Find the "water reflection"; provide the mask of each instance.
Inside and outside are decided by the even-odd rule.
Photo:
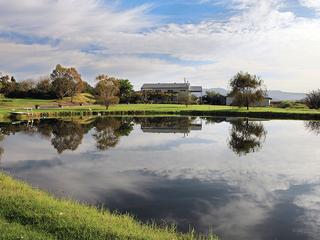
[[[320,139],[317,135],[308,133],[303,121],[260,121],[219,118],[159,118],[114,118],[76,119],[72,121],[53,120],[39,121],[32,123],[0,124],[0,132],[6,136],[1,145],[5,149],[2,162],[2,168],[14,176],[22,179],[40,188],[50,191],[58,196],[70,197],[94,205],[107,207],[113,211],[135,215],[138,219],[146,222],[153,219],[158,223],[176,223],[179,230],[187,231],[191,225],[199,232],[206,233],[211,229],[220,235],[222,239],[253,239],[257,240],[278,239],[302,240],[317,239],[320,235],[320,179],[319,175]],[[65,143],[67,147],[59,148],[53,142]]]
[[[206,117],[201,118],[193,117],[158,117],[136,118],[97,118],[70,120],[53,119],[47,120],[36,120],[32,122],[4,123],[0,123],[0,143],[7,136],[22,133],[29,135],[38,134],[43,137],[51,140],[51,144],[57,151],[60,154],[67,150],[75,151],[81,145],[84,135],[93,129],[92,135],[96,142],[97,149],[104,151],[116,146],[122,136],[128,136],[134,128],[134,124],[139,124],[143,133],[157,133],[180,134],[186,136],[193,131],[201,131],[203,126],[202,120],[207,124],[215,124],[223,122],[230,122],[230,128],[228,140],[228,146],[236,155],[243,156],[261,150],[266,139],[267,134],[262,121],[243,119],[214,118]],[[305,129],[320,136],[320,121],[305,121]],[[4,151],[0,144],[0,157]]]
[[[311,132],[317,134],[315,135],[320,135],[320,121],[306,121],[305,124],[306,129]]]
[[[51,140],[51,144],[57,151],[60,154],[67,150],[74,151],[81,145],[84,135],[93,129],[94,131],[92,135],[96,142],[97,149],[104,151],[116,146],[122,136],[128,136],[133,129],[134,124],[140,124],[142,131],[152,133],[181,133],[185,136],[192,131],[200,131],[202,128],[202,122],[196,122],[197,118],[187,117],[173,117],[155,118],[149,117],[151,118],[102,118],[84,119],[64,120],[60,119],[40,120],[35,120],[31,122],[19,122],[14,124],[8,123],[0,123],[1,136],[0,141],[7,135],[13,135],[17,133],[23,133],[28,135],[37,134],[43,137]]]
[[[237,154],[241,156],[245,155],[249,153],[255,152],[261,149],[266,138],[267,133],[263,126],[262,122],[253,121],[249,121],[249,119],[241,120],[243,119],[236,119],[230,121],[232,127],[230,133],[229,147]]]
[[[148,133],[182,133],[186,135],[192,131],[201,131],[202,129],[202,122],[200,121],[196,121],[197,118],[193,117],[165,117],[163,118],[142,118],[138,121],[140,122],[142,131]]]
[[[109,118],[105,119],[101,118],[95,122],[95,128],[96,132],[92,135],[96,141],[96,145],[98,149],[102,150],[106,150],[117,145],[121,136],[128,136],[133,129],[133,125],[132,121],[123,119],[121,120],[113,118]]]

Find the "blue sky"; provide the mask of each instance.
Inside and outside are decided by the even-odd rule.
[[[78,68],[84,79],[92,83],[97,74],[102,73],[131,80],[137,90],[144,82],[180,82],[185,76],[191,83],[208,87],[228,87],[228,80],[238,71],[248,71],[261,76],[269,89],[278,89],[301,92],[319,87],[318,70],[318,60],[320,56],[320,0],[185,0],[160,1],[134,0],[76,0],[46,0],[10,1],[0,0],[0,55],[6,60],[0,61],[0,72],[12,74],[19,79],[36,79],[40,76],[48,75],[57,63]]]

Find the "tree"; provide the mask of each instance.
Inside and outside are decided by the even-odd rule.
[[[5,95],[6,96],[10,95],[10,93],[14,92],[16,87],[16,81],[14,77],[9,78],[11,77],[8,75],[2,75],[0,72],[0,93]]]
[[[304,100],[305,104],[311,109],[320,109],[320,89],[313,91],[307,94],[306,98]]]
[[[134,91],[133,89],[133,85],[131,83],[128,79],[120,79],[119,82],[119,94],[120,102],[123,103],[127,103],[129,102],[132,95]]]
[[[208,104],[215,105],[224,105],[226,104],[226,100],[225,96],[222,95],[214,91],[206,91],[206,95],[203,96],[202,99],[203,102]]]
[[[80,75],[75,68],[68,68],[64,67],[59,64],[58,64],[51,74],[50,78],[52,81],[52,88],[56,94],[59,99],[61,99],[66,96],[71,97],[71,103],[73,100],[73,98],[76,94],[81,92],[83,87],[83,82]]]
[[[96,94],[95,89],[95,88],[91,86],[88,82],[84,81],[83,82],[83,87],[82,92],[84,93],[88,93],[94,95]]]
[[[98,82],[95,87],[97,95],[97,102],[104,105],[107,110],[111,104],[115,104],[119,103],[119,97],[116,96],[119,94],[119,82],[116,78],[110,77],[104,74],[102,74],[95,77]]]
[[[262,144],[265,140],[267,132],[264,128],[263,124],[260,122],[252,122],[248,120],[237,119],[237,120],[231,122],[232,126],[230,135],[229,146],[234,152],[240,156],[245,155],[251,152],[255,152],[261,148]]]
[[[249,110],[249,106],[257,102],[259,102],[263,100],[266,96],[266,90],[263,85],[263,81],[258,77],[255,75],[251,75],[248,73],[238,72],[230,81],[231,92],[229,96],[233,98],[233,104],[239,106],[239,107],[246,106],[247,110]]]
[[[178,98],[178,102],[181,104],[185,104],[187,108],[188,106],[191,102],[191,96],[189,92],[187,91],[185,92],[179,92],[177,98]]]
[[[41,77],[36,84],[34,92],[35,92],[35,97],[42,98],[52,98],[54,94],[52,90],[52,83],[50,78],[45,76],[46,77]]]

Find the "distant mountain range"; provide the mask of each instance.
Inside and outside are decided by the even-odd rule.
[[[283,92],[285,91],[276,90],[269,90],[267,95],[273,99],[273,101],[281,101],[288,100],[292,101],[297,100],[302,100],[306,95],[305,93]],[[220,94],[225,96],[228,94],[228,90],[227,90],[223,88],[213,88],[209,89],[205,89],[203,90],[203,94],[205,94],[207,90],[211,91],[214,91]]]

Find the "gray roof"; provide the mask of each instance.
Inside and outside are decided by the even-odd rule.
[[[140,89],[188,89],[189,87],[188,83],[158,83],[156,84],[143,84],[142,88]]]
[[[190,92],[202,92],[202,87],[200,86],[190,86]]]

